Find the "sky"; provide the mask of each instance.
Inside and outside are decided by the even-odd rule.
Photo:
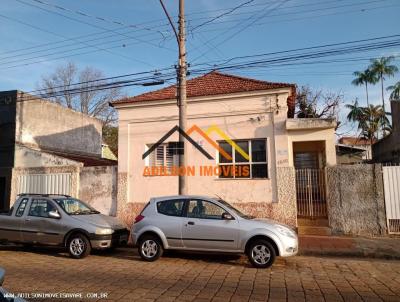
[[[0,21],[0,63],[3,68],[0,74],[0,90],[17,90],[30,91],[35,90],[42,77],[51,73],[59,66],[73,61],[80,69],[90,65],[100,70],[107,76],[154,70],[173,66],[177,60],[177,43],[158,0],[114,0],[1,0]],[[279,51],[400,34],[399,18],[400,0],[233,0],[229,1],[215,0],[186,0],[187,36],[187,59],[191,65],[225,60],[234,57]],[[400,50],[398,46],[390,48],[338,57],[338,59],[356,57],[363,60],[323,64],[283,66],[258,69],[240,69],[230,73],[271,81],[295,83],[299,86],[308,85],[315,89],[343,93],[346,104],[358,97],[361,104],[365,104],[364,88],[351,85],[354,71],[363,70],[369,65],[369,58],[391,55],[400,56]],[[175,23],[177,20],[178,0],[163,0]],[[370,102],[380,104],[380,85],[370,87]],[[151,88],[133,86],[125,89],[126,95],[135,95]],[[385,87],[399,81],[399,72],[395,77],[387,80]],[[343,107],[339,117],[343,120],[347,112]],[[400,57],[395,62],[400,68]],[[387,100],[389,93],[385,92]]]

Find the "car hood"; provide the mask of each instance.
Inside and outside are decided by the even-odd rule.
[[[277,225],[282,226],[291,229],[293,229],[289,226],[271,219],[265,218],[253,218],[255,219],[250,220],[254,222],[255,221],[259,223],[261,227],[262,226],[279,226]]]
[[[115,230],[120,229],[126,228],[120,221],[118,218],[102,214],[90,214],[88,215],[74,215],[73,217],[76,219],[85,223],[88,223],[97,227],[106,228],[111,228]]]

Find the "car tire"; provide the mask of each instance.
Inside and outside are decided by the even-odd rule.
[[[266,268],[270,267],[274,263],[276,256],[276,252],[274,247],[267,240],[259,239],[252,242],[249,247],[247,253],[249,260],[254,267],[259,268]]]
[[[154,261],[158,259],[162,256],[163,252],[163,247],[159,238],[155,236],[150,235],[146,235],[140,239],[139,244],[138,251],[141,258],[146,261],[150,262]]]
[[[87,256],[91,253],[91,245],[89,240],[85,235],[81,234],[77,233],[79,234],[74,234],[69,238],[67,246],[68,250],[69,253],[72,258],[79,259],[85,258]]]

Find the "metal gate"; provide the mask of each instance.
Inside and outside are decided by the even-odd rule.
[[[18,178],[19,187],[18,185],[18,194],[25,193],[48,194],[58,194],[71,195],[71,174],[67,173],[58,173],[56,174],[36,174],[20,175]]]
[[[326,218],[327,216],[326,196],[325,183],[325,173],[324,169],[296,169],[296,184],[297,206],[297,213],[298,217],[311,218]]]
[[[387,224],[389,233],[393,234],[395,233],[400,234],[400,166],[385,166],[383,168],[384,191],[386,212]]]

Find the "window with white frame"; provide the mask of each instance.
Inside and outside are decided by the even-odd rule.
[[[149,156],[148,166],[167,167],[178,166],[179,164],[179,148],[178,143],[174,142],[169,142],[171,143],[167,143],[159,145]],[[153,145],[148,145],[148,149],[149,148]]]
[[[233,140],[243,151],[249,155],[249,159],[247,159],[230,144],[225,141],[220,141],[219,146],[228,154],[232,157],[232,160],[227,159],[219,152],[219,160],[218,164],[220,169],[224,166],[231,167],[231,169],[247,167],[249,174],[245,176],[232,173],[230,175],[220,174],[219,178],[252,178],[250,179],[268,178],[268,169],[267,146],[267,139],[252,139],[248,140]]]

